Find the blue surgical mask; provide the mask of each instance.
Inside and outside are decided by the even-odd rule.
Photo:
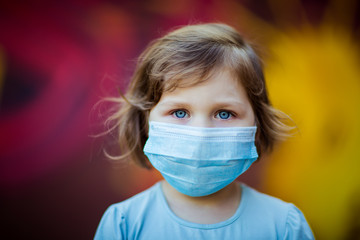
[[[204,128],[157,122],[149,122],[149,137],[144,147],[144,152],[152,164],[163,176],[168,183],[177,190],[182,193],[193,197],[210,195],[222,189],[228,185],[249,168],[252,163],[256,160],[258,156],[254,142],[255,140],[256,127]]]

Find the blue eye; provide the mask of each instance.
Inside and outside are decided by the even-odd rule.
[[[173,113],[177,118],[183,118],[187,116],[187,113],[183,110],[178,110]]]
[[[225,120],[230,118],[232,115],[230,112],[226,111],[220,111],[217,115],[218,118],[223,119]]]

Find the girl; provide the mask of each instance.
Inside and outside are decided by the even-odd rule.
[[[259,192],[234,180],[251,166],[253,162],[264,153],[271,149],[275,141],[283,138],[289,129],[282,121],[284,115],[270,106],[260,59],[248,43],[232,28],[223,24],[203,24],[183,27],[168,34],[152,43],[139,58],[138,64],[126,95],[117,101],[123,106],[109,119],[116,120],[119,133],[119,141],[123,155],[118,158],[128,157],[147,168],[154,167],[164,176],[163,181],[123,202],[110,206],[103,216],[96,232],[95,239],[290,239],[314,239],[313,234],[301,211],[293,205]]]

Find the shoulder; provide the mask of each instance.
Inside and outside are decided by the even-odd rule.
[[[95,239],[125,239],[128,234],[129,228],[128,229],[129,222],[134,222],[138,219],[142,219],[144,214],[147,214],[152,208],[151,206],[156,203],[157,193],[160,187],[159,183],[142,192],[137,194],[130,198],[124,201],[110,205],[107,209],[103,215],[99,224],[95,235]]]
[[[158,195],[160,188],[160,182],[157,183],[151,187],[133,196],[121,202],[113,204],[109,207],[109,209],[113,209],[120,212],[132,210],[140,210],[140,209],[145,207],[149,204],[152,204],[154,199],[158,197]]]
[[[292,204],[284,201],[280,199],[260,192],[244,184],[242,184],[242,193],[244,198],[245,198],[247,206],[248,207],[252,208],[253,207],[262,211],[263,212],[271,214],[271,213],[275,213],[278,215],[287,215],[287,213]]]
[[[245,208],[249,215],[252,215],[255,221],[261,221],[266,222],[267,227],[276,229],[277,235],[279,236],[283,236],[283,239],[314,239],[314,237],[310,227],[300,209],[295,206],[294,204],[286,202],[278,198],[262,193],[243,184],[242,187],[243,191],[243,195],[245,199]]]

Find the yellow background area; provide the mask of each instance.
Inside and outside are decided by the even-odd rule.
[[[294,201],[303,210],[313,229],[319,239],[352,239],[351,235],[360,230],[360,96],[360,64],[358,44],[351,41],[350,32],[329,24],[324,24],[318,28],[305,26],[301,29],[296,29],[278,35],[270,41],[269,48],[273,53],[266,63],[266,74],[270,96],[274,106],[289,114],[297,126],[297,131],[295,135],[279,146],[269,160],[264,183],[264,188],[271,193],[288,201]]]

